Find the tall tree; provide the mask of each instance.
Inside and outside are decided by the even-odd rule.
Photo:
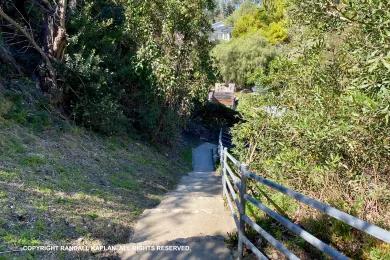
[[[18,0],[13,3],[9,1],[5,1],[0,8],[0,18],[13,28],[15,34],[19,33],[28,41],[28,45],[32,47],[35,51],[39,53],[42,58],[42,62],[39,73],[41,86],[42,90],[48,93],[53,104],[58,106],[62,103],[63,98],[61,86],[58,82],[58,74],[56,70],[56,64],[63,61],[67,40],[66,25],[67,17],[67,13],[69,2],[68,0],[53,1],[43,0],[29,1]],[[35,26],[31,25],[35,16],[38,16],[43,23]],[[29,12],[26,11],[26,4],[30,5]],[[74,7],[75,0],[71,3]],[[19,40],[15,37],[14,42]]]

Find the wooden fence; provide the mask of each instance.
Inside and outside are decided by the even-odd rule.
[[[349,259],[345,255],[317,238],[302,228],[285,217],[274,211],[249,194],[247,190],[247,184],[248,180],[255,181],[292,198],[343,222],[376,238],[390,244],[390,232],[339,210],[335,208],[292,190],[249,171],[247,166],[241,163],[228,152],[228,148],[224,146],[224,137],[221,129],[219,140],[219,156],[222,169],[222,174],[223,194],[231,211],[231,214],[236,224],[238,235],[238,247],[239,259],[242,259],[243,253],[244,245],[254,253],[258,259],[268,259],[266,255],[257,248],[248,238],[245,231],[246,226],[250,227],[259,234],[274,247],[289,259],[299,259],[294,253],[289,250],[279,241],[267,232],[246,214],[246,203],[250,203],[257,208],[315,247],[322,252],[328,255],[333,259]]]

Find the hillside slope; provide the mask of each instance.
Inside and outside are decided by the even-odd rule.
[[[0,89],[0,252],[14,250],[27,245],[110,245],[127,242],[135,218],[141,214],[144,209],[155,206],[163,194],[174,187],[181,174],[188,170],[188,164],[179,153],[173,154],[164,152],[164,148],[157,148],[126,136],[116,137],[104,137],[75,126],[54,117],[45,111],[45,99],[34,92],[34,86],[19,82],[15,82],[7,86],[8,90]],[[4,255],[0,255],[0,259],[12,257],[27,257],[40,258],[44,255],[51,254],[65,258],[86,258],[90,253],[72,255],[66,252],[39,253],[23,252]]]

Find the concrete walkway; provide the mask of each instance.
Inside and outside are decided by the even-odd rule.
[[[234,224],[227,208],[225,208],[221,193],[221,177],[215,175],[211,149],[216,149],[216,145],[205,143],[193,150],[193,165],[194,171],[183,177],[176,190],[168,194],[157,208],[144,211],[136,225],[130,243],[119,253],[122,259],[186,259],[232,259],[231,253],[224,243],[224,239],[228,232],[234,231]],[[175,251],[181,247],[180,251]]]

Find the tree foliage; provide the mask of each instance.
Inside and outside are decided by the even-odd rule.
[[[227,82],[233,82],[242,87],[250,87],[256,84],[256,78],[268,68],[268,64],[274,55],[275,51],[275,45],[285,42],[288,37],[286,15],[285,16],[286,8],[284,0],[278,0],[271,3],[266,2],[262,5],[256,4],[251,1],[246,1],[225,21],[229,24],[233,25],[233,40],[230,42],[223,42],[217,45],[212,52],[216,65],[219,70],[221,78]]]
[[[278,55],[257,79],[258,84],[269,91],[253,95],[249,95],[240,99],[239,109],[245,122],[237,125],[233,130],[236,153],[243,160],[250,164],[252,170],[364,219],[386,228],[390,227],[389,203],[390,199],[390,176],[389,172],[390,150],[389,141],[390,91],[389,41],[389,1],[342,1],[338,4],[332,1],[318,1],[302,0],[293,2],[289,15],[291,20],[291,42],[279,48]],[[315,227],[320,237],[328,240],[353,258],[374,259],[387,259],[390,255],[389,250],[376,240],[360,234],[352,233],[350,229],[342,229],[337,221],[326,220]],[[301,223],[307,223],[314,212],[303,214],[289,208],[295,219]],[[267,108],[271,106],[285,112],[281,117],[268,112]],[[314,225],[306,224],[308,229]]]
[[[253,12],[253,11],[257,9],[257,5],[252,1],[248,0],[245,0],[244,2],[240,4],[239,8],[238,8],[229,16],[225,19],[226,24],[231,25],[229,26],[234,26],[238,19]]]
[[[66,48],[61,49],[61,55],[52,54],[51,50],[41,49],[55,67],[55,74],[51,75],[51,79],[58,83],[58,93],[62,98],[55,105],[76,121],[88,127],[107,133],[135,127],[156,141],[169,142],[177,133],[191,112],[193,101],[201,101],[206,98],[208,86],[213,79],[213,74],[208,54],[211,47],[207,39],[211,28],[206,12],[214,9],[213,0],[180,1],[176,0],[129,1],[93,0],[82,1],[36,1],[21,3],[27,12],[23,18],[16,6],[8,0],[5,11],[11,15],[19,25],[28,22],[29,32],[39,46],[45,46],[47,35],[44,28],[51,24],[52,18],[59,12],[51,13],[45,4],[55,7],[57,11],[63,9],[66,14],[66,20],[53,21],[55,25],[60,23],[62,27],[54,28],[54,33],[65,35],[64,41]],[[29,60],[37,52],[26,45]],[[12,45],[6,46],[15,54],[17,50]],[[27,73],[31,73],[31,67],[25,66]],[[43,59],[37,59],[37,65]]]
[[[248,2],[248,4],[239,9],[236,14],[232,15],[231,21],[233,21],[234,27],[233,36],[237,38],[248,33],[258,32],[272,44],[277,44],[286,41],[288,37],[285,18],[286,6],[284,0],[278,0],[270,3],[266,2],[261,6],[255,5]]]
[[[267,40],[258,33],[252,33],[254,34],[249,34],[229,42],[222,43],[216,46],[212,51],[212,55],[216,60],[218,69],[223,77],[224,80],[228,82],[234,82],[240,86],[254,85],[254,76],[261,72],[263,68],[267,68],[268,64],[275,55],[275,50],[268,44]]]
[[[240,17],[236,20],[234,24],[233,37],[237,38],[241,36],[246,34],[255,32],[259,30],[263,25],[261,19],[262,12],[259,8],[255,8],[250,11],[249,11],[244,15]]]

